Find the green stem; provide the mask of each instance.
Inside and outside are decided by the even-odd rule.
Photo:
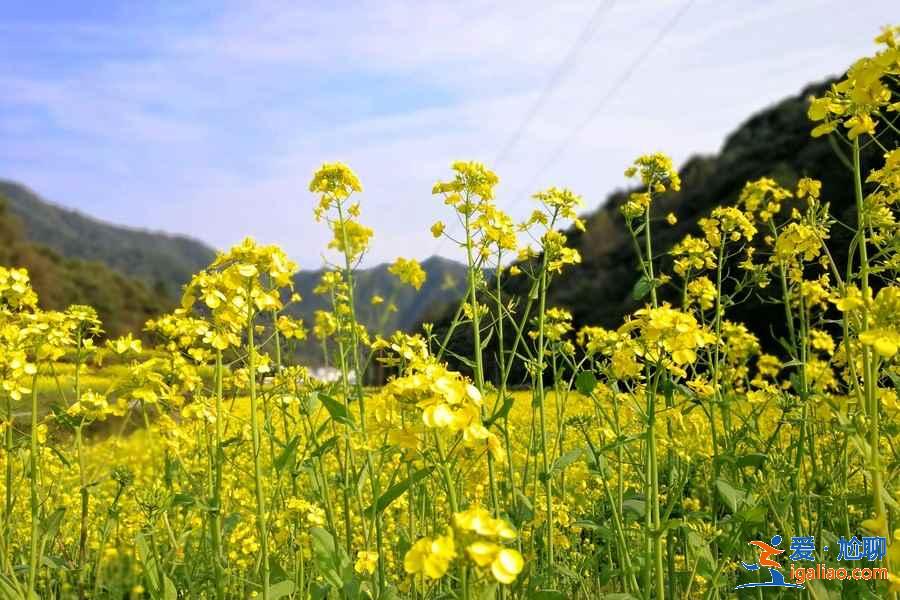
[[[31,401],[30,461],[29,470],[30,490],[31,528],[29,568],[28,573],[28,592],[37,593],[35,588],[38,566],[38,555],[40,508],[38,493],[38,481],[40,473],[40,463],[38,439],[38,403],[37,382],[38,376],[36,372],[32,378]]]
[[[247,351],[247,366],[249,374],[249,386],[252,440],[256,505],[256,518],[258,533],[260,540],[260,565],[262,580],[262,600],[269,600],[269,574],[266,513],[260,452],[261,448],[258,400],[256,386],[256,352],[254,338],[254,307],[251,295],[252,281],[247,286]]]
[[[101,531],[98,550],[95,561],[94,574],[94,581],[92,598],[100,598],[99,592],[101,587],[102,573],[102,561],[113,522],[117,520],[118,504],[124,489],[123,484],[119,483],[114,498],[107,511],[107,516]]]
[[[549,471],[549,460],[546,425],[545,394],[543,382],[543,375],[545,343],[546,278],[546,268],[542,268],[540,275],[539,296],[537,353],[534,380],[538,403],[540,433],[542,457],[542,473],[544,488],[546,511],[546,518],[545,522],[546,536],[547,563],[552,574],[554,559],[553,532],[553,493],[551,477]],[[544,262],[546,265],[546,249],[544,255]]]
[[[355,375],[355,390],[360,410],[360,433],[365,437],[367,429],[365,399],[362,384],[363,374],[360,367],[358,326],[355,310],[355,296],[353,270],[349,252],[350,248],[343,211],[342,202],[336,202],[340,227],[345,250],[344,255],[344,274],[346,278],[348,289],[348,304],[351,327],[352,355],[353,366]],[[378,579],[379,593],[383,593],[386,585],[386,566],[384,558],[385,554],[383,546],[382,517],[380,511],[373,511],[372,519],[375,525],[378,560]],[[380,497],[380,483],[374,469],[371,450],[366,450],[366,467],[372,492],[373,501]]]
[[[472,312],[472,319],[475,362],[475,383],[480,393],[484,394],[484,377],[483,354],[481,339],[481,325],[477,299],[476,278],[475,274],[476,266],[473,254],[473,241],[470,224],[470,215],[468,209],[465,216],[466,247],[469,300]],[[496,477],[493,456],[491,452],[487,452],[486,456],[489,476],[489,485],[493,511],[496,517],[499,513],[499,494],[497,488]],[[485,417],[485,409],[482,404],[481,411],[481,419]],[[466,206],[470,205],[467,201]]]
[[[656,413],[655,406],[655,390],[650,389],[648,400],[649,422],[648,428],[651,483],[651,501],[653,524],[653,550],[656,598],[664,599],[666,590],[664,582],[663,553],[661,530],[661,524],[659,504],[660,499],[659,486],[658,459],[657,442],[655,427],[655,417]]]
[[[652,305],[657,308],[658,302],[655,281],[653,262],[651,230],[650,213],[649,203],[645,213],[645,225],[644,230],[647,274],[650,280],[650,293]]]
[[[85,564],[88,534],[89,494],[86,478],[86,468],[83,444],[83,421],[75,427],[75,441],[79,470],[79,476],[81,500],[81,505],[78,554],[77,553],[76,570],[78,574],[78,583],[79,597],[84,598],[83,581],[83,569]],[[81,398],[80,372],[82,361],[82,330],[79,326],[76,343],[77,353],[75,363],[74,384],[75,404],[79,403]]]
[[[877,521],[886,519],[885,506],[882,492],[883,488],[880,449],[880,414],[876,392],[876,385],[874,365],[870,351],[866,345],[861,346],[863,362],[863,379],[866,403],[869,411],[869,440],[872,481],[873,507]],[[869,265],[867,243],[867,222],[863,196],[859,141],[856,137],[853,146],[854,187],[857,215],[857,233],[859,237],[860,270],[861,290],[863,298],[862,317],[862,333],[868,331],[868,305],[871,293],[869,283]]]
[[[223,564],[221,516],[222,512],[222,470],[224,458],[223,441],[223,422],[224,418],[223,403],[223,375],[222,352],[219,348],[216,353],[215,372],[215,405],[216,409],[215,422],[215,441],[213,462],[214,470],[211,519],[212,539],[212,559],[216,580],[215,587],[217,600],[223,600],[225,596],[224,582],[225,578]]]
[[[459,506],[456,491],[456,486],[451,473],[448,459],[439,432],[435,431],[436,448],[440,462],[440,469],[448,491],[448,499],[452,513],[451,518],[459,511]],[[468,575],[467,568],[463,562],[460,567],[460,582],[463,600],[469,600]]]
[[[3,531],[3,549],[4,571],[7,575],[11,575],[12,566],[11,553],[11,538],[13,503],[13,438],[14,418],[12,410],[12,400],[8,395],[6,401],[7,415],[6,413],[5,442],[5,505]]]

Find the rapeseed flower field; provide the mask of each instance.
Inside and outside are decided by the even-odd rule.
[[[0,268],[0,396],[2,441],[0,487],[0,598],[419,599],[713,598],[738,597],[895,598],[900,590],[900,227],[900,150],[884,148],[883,164],[863,173],[859,150],[899,126],[900,28],[886,28],[875,55],[859,60],[840,82],[810,104],[811,135],[830,135],[847,150],[855,177],[856,223],[839,223],[821,200],[821,183],[804,177],[788,188],[766,178],[746,183],[738,205],[715,209],[669,253],[670,273],[653,247],[653,230],[674,224],[651,219],[651,207],[660,196],[683,186],[670,158],[659,153],[638,157],[624,172],[639,184],[621,209],[642,273],[633,295],[644,304],[615,329],[588,326],[575,330],[568,310],[546,304],[553,278],[582,260],[562,230],[581,227],[578,194],[554,187],[534,194],[534,213],[517,224],[493,202],[498,176],[479,162],[457,162],[432,191],[443,217],[431,231],[455,245],[468,268],[467,290],[448,331],[374,336],[357,321],[354,272],[375,232],[363,224],[364,186],[348,165],[324,164],[309,182],[314,218],[333,233],[329,247],[342,258],[326,271],[317,290],[331,305],[308,324],[290,318],[284,308],[303,300],[290,287],[297,266],[278,248],[247,239],[221,254],[186,286],[180,308],[145,325],[150,344],[132,336],[105,340],[94,308],[42,311],[25,270]],[[775,353],[728,312],[752,293],[781,305],[786,333]],[[321,343],[324,358],[342,374],[335,382],[321,382],[293,360],[292,346],[310,335]],[[877,573],[874,577],[814,578],[765,563],[782,550],[781,558]],[[836,264],[825,244],[837,226],[852,231],[848,264]],[[418,290],[426,274],[414,260],[398,259],[390,273]],[[503,281],[522,277],[530,291],[521,302],[506,294]],[[468,356],[451,351],[450,340],[463,331],[473,339]],[[390,375],[383,385],[367,386],[366,374],[378,364]],[[788,576],[797,588],[759,589],[769,576],[773,587]],[[867,540],[853,556],[851,540]]]

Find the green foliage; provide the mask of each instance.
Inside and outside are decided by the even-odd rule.
[[[62,257],[54,251],[27,238],[21,221],[7,209],[7,203],[1,200],[5,187],[4,183],[0,188],[0,265],[28,268],[33,287],[40,297],[42,307],[49,310],[62,310],[73,304],[86,304],[95,307],[109,335],[117,335],[130,331],[139,332],[146,320],[160,314],[171,307],[172,302],[149,288],[143,282],[118,273],[101,263]]]
[[[26,237],[33,242],[46,246],[65,258],[100,262],[121,273],[141,280],[148,286],[153,286],[158,295],[179,296],[181,286],[189,280],[192,274],[206,266],[215,257],[215,250],[200,242],[187,237],[151,232],[109,224],[48,203],[23,185],[10,181],[0,180],[0,197],[6,197],[9,211],[21,219]]]
[[[746,182],[769,176],[790,189],[803,176],[822,181],[822,202],[830,204],[832,214],[843,223],[856,223],[854,197],[846,191],[854,188],[848,148],[837,146],[826,137],[811,138],[807,115],[810,96],[820,96],[835,80],[808,86],[800,92],[751,117],[727,137],[719,155],[691,157],[680,170],[681,190],[659,195],[652,207],[654,253],[661,258],[661,272],[671,271],[671,259],[665,256],[674,244],[689,234],[701,235],[697,222],[718,206],[734,206]],[[557,278],[548,294],[547,305],[565,308],[572,312],[574,329],[589,324],[610,328],[618,325],[625,316],[646,303],[648,294],[657,284],[642,277],[620,209],[628,200],[631,190],[619,190],[610,195],[598,209],[584,217],[585,232],[572,228],[565,232],[570,244],[580,252],[582,260]],[[778,338],[786,335],[780,307],[753,295],[731,311],[731,318],[746,324],[770,350],[776,347]],[[851,233],[837,226],[827,243],[837,264],[846,263]],[[861,154],[864,171],[882,164],[884,150],[871,143]],[[472,343],[469,331],[458,332],[451,346],[452,355],[469,356]],[[527,301],[528,282],[522,278],[506,278],[507,292],[517,295],[521,306]],[[454,306],[433,317],[434,330],[441,334],[452,320]],[[900,136],[887,129],[881,136],[881,145],[891,149],[900,143]],[[666,223],[668,213],[676,215],[677,223],[671,226]],[[660,289],[661,300],[679,301]]]
[[[105,223],[49,203],[21,184],[0,179],[0,198],[5,199],[6,212],[0,215],[0,237],[5,247],[0,250],[0,264],[27,267],[47,309],[64,308],[72,303],[90,304],[98,309],[102,320],[112,335],[140,331],[144,321],[164,312],[180,297],[182,285],[214,259],[215,250],[192,238],[144,231]],[[434,256],[422,264],[428,279],[418,292],[388,272],[388,263],[356,272],[356,293],[359,318],[372,332],[390,334],[397,330],[409,331],[444,307],[455,303],[465,289],[465,267],[454,261]],[[316,310],[330,307],[329,299],[312,293],[322,276],[323,270],[304,270],[295,275],[295,285],[304,302],[288,307],[287,313],[311,325]],[[299,356],[315,364],[321,361],[321,351],[315,341],[306,341],[297,348]],[[382,296],[384,304],[372,305],[369,300],[376,295]],[[396,311],[387,311],[388,304],[394,304]]]

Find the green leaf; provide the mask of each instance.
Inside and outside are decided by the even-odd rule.
[[[320,403],[318,392],[314,392],[302,398],[301,405],[301,409],[304,414],[311,415],[315,413],[318,410]]]
[[[290,579],[290,575],[285,570],[275,556],[269,555],[270,578],[270,582]]]
[[[312,439],[318,439],[322,437],[327,430],[331,427],[331,423],[326,420],[322,424],[316,432]]]
[[[505,418],[509,413],[514,404],[514,399],[512,395],[504,397],[502,404],[499,409],[484,422],[485,428],[489,428],[497,421]]]
[[[332,398],[323,394],[319,394],[319,398],[334,421],[355,429],[355,423],[346,406]]]
[[[311,453],[311,457],[320,458],[326,454],[329,450],[336,446],[337,442],[337,438],[333,435],[324,442],[320,444],[318,448]]]
[[[57,570],[62,571],[68,569],[69,565],[64,559],[58,557],[45,555],[41,559],[42,564],[52,570]]]
[[[342,588],[343,582],[339,569],[341,561],[338,556],[337,549],[333,536],[326,530],[318,527],[310,528],[310,533],[312,540],[313,554],[317,566],[326,581],[334,587],[338,589]]]
[[[567,596],[562,592],[555,590],[535,590],[528,596],[528,600],[567,600]]]
[[[812,600],[828,600],[831,596],[821,581],[813,579],[806,582],[809,595]]]
[[[296,453],[300,440],[299,436],[294,436],[285,446],[283,450],[275,460],[274,465],[277,472],[281,472],[292,460]]]
[[[318,555],[324,555],[329,558],[333,558],[336,548],[333,536],[325,529],[318,527],[314,527],[310,529],[310,533],[312,540],[313,551]]]
[[[375,514],[380,514],[395,500],[408,490],[412,486],[429,476],[433,472],[433,467],[429,467],[417,471],[407,478],[395,484],[389,488],[379,497],[375,503],[366,508],[365,513],[369,518],[373,518]]]
[[[449,350],[446,350],[447,354],[451,356],[465,365],[470,369],[475,370],[476,366],[475,362],[471,359],[463,355],[453,352]]]
[[[39,526],[42,534],[45,538],[49,539],[54,537],[58,531],[65,513],[65,508],[58,508],[41,521]]]
[[[513,523],[517,528],[521,528],[523,524],[529,522],[534,516],[534,507],[530,500],[520,489],[515,488],[515,503],[507,508],[507,512]]]
[[[5,575],[0,575],[0,600],[23,600],[27,597],[17,589],[18,587],[14,580],[10,579]]]
[[[484,586],[477,596],[478,600],[494,600],[497,594],[498,584],[494,583]]]
[[[583,448],[577,448],[564,454],[555,460],[550,469],[550,476],[560,472],[581,458],[583,452]]]
[[[655,285],[654,280],[650,280],[645,276],[643,274],[635,284],[632,290],[632,296],[634,300],[639,301],[649,294]]]
[[[587,371],[583,371],[576,376],[575,386],[577,391],[586,396],[590,396],[598,384],[596,377],[593,372]]]
[[[358,600],[362,597],[360,591],[361,583],[358,577],[354,574],[347,578],[345,574],[343,586],[341,590],[343,597],[347,600]]]
[[[244,439],[240,436],[235,436],[228,438],[222,442],[221,447],[224,448],[241,442]]]
[[[737,458],[736,463],[738,467],[754,467],[757,469],[762,469],[768,460],[768,456],[766,454],[758,453],[753,453],[744,455]]]
[[[241,518],[239,513],[229,513],[224,519],[222,523],[223,534],[227,535],[228,534],[233,531],[236,526],[240,522]]]
[[[597,536],[607,540],[614,540],[614,533],[610,528],[599,524],[592,520],[586,519],[580,519],[572,523],[572,528],[579,528],[585,531],[590,531],[595,532]]]
[[[284,597],[291,595],[294,591],[294,583],[289,580],[284,580],[274,584],[270,585],[268,589],[268,595],[271,600],[279,600]]]
[[[313,582],[311,586],[310,594],[311,600],[327,600],[331,587],[330,585]]]
[[[794,391],[798,393],[802,393],[803,385],[800,378],[798,373],[792,372],[788,378]]]
[[[487,335],[483,338],[481,343],[482,349],[483,350],[485,350],[488,346],[492,337],[494,332],[494,328],[490,328],[492,329],[489,329]]]
[[[737,512],[734,516],[738,519],[749,524],[758,525],[764,525],[767,521],[768,509],[764,506],[758,505]]]
[[[747,492],[735,487],[726,480],[720,478],[715,481],[716,488],[721,498],[730,509],[732,513],[737,512],[742,506],[750,501],[751,497]]]
[[[685,528],[686,536],[688,547],[699,562],[698,568],[701,573],[708,573],[714,570],[713,566],[715,562],[708,543],[700,534],[693,530]]]
[[[72,464],[62,452],[62,451],[54,446],[48,446],[53,453],[66,467],[71,468]]]
[[[137,554],[138,559],[141,563],[145,563],[149,560],[150,556],[149,548],[146,541],[145,536],[141,533],[137,533],[135,540],[135,547]]]
[[[164,575],[164,583],[163,600],[178,600],[178,596],[176,587],[172,581],[169,577]]]
[[[147,578],[149,584],[151,596],[157,593],[160,589],[159,573],[158,573],[155,561],[152,556],[145,537],[142,533],[138,533],[135,538],[135,546],[139,560],[143,567],[143,571]]]
[[[50,409],[58,423],[64,427],[74,431],[78,426],[84,422],[84,418],[81,416],[70,416],[65,408],[57,404],[51,404]]]
[[[624,500],[622,504],[623,514],[630,512],[635,515],[638,520],[643,519],[646,513],[646,504],[644,500],[639,498],[631,498]]]
[[[181,492],[175,494],[172,499],[172,504],[176,506],[183,506],[187,507],[192,506],[196,504],[196,500],[193,495],[186,493]]]
[[[401,597],[396,589],[392,586],[388,585],[382,593],[378,596],[378,600],[401,600]],[[369,598],[374,597],[374,593],[367,591],[368,596]]]

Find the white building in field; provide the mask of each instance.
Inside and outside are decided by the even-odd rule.
[[[320,366],[309,370],[312,377],[318,380],[329,383],[339,381],[341,378],[341,374],[340,370],[334,367],[330,367]],[[349,381],[354,384],[356,379],[354,372],[349,373]]]

